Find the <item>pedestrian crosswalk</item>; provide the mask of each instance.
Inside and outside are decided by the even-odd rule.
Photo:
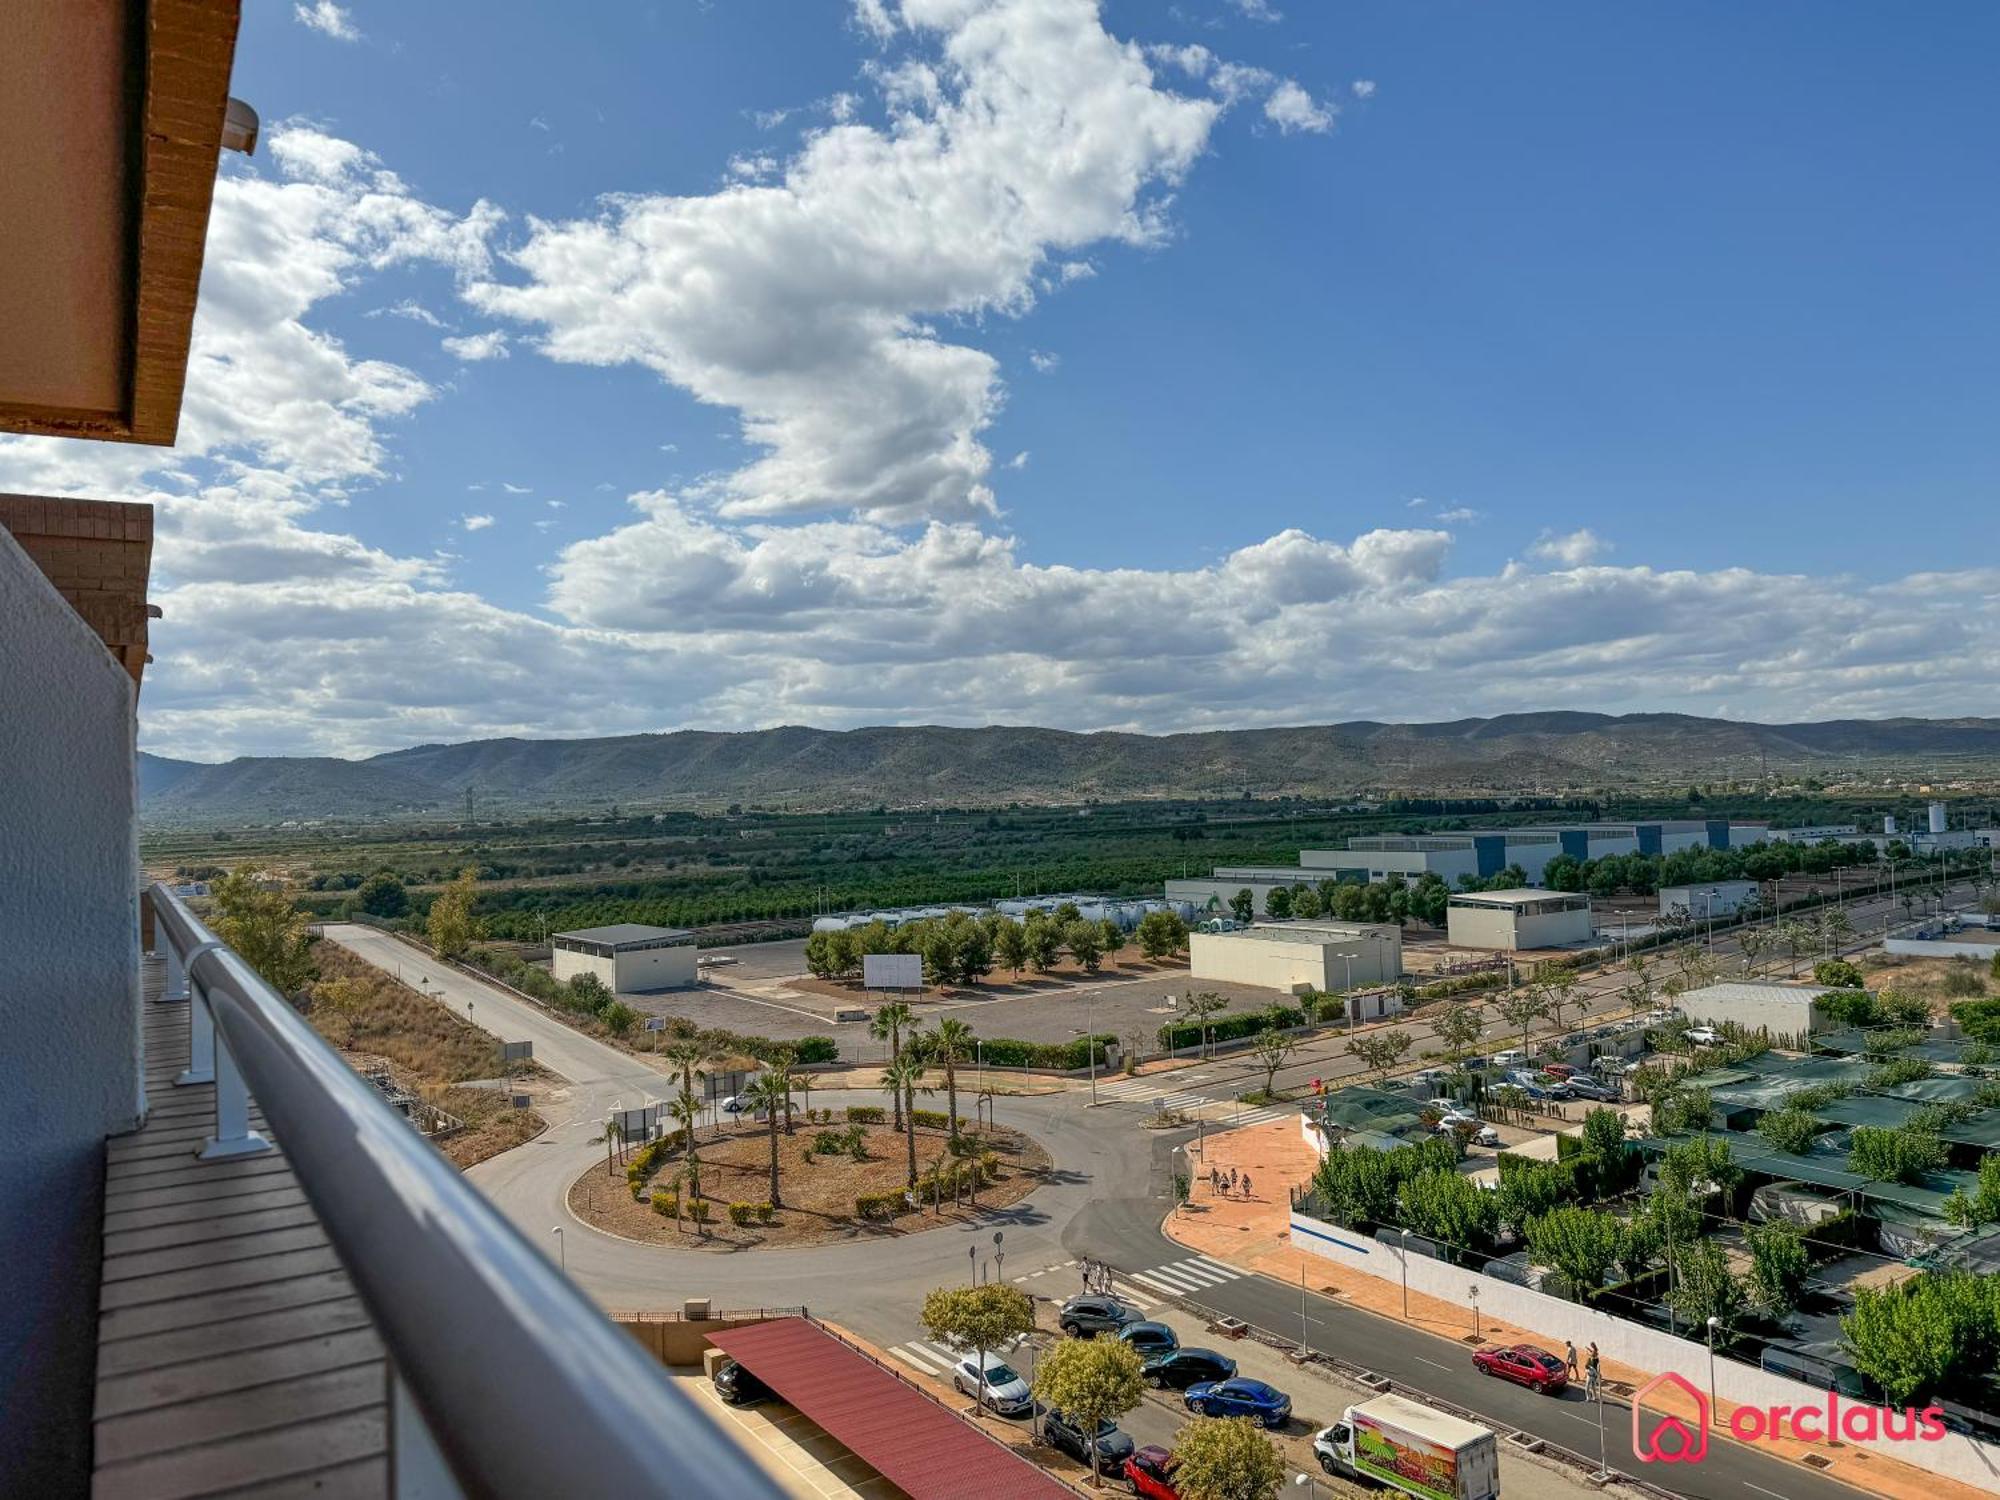
[[[1138,1103],[1160,1111],[1193,1111],[1215,1105],[1234,1106],[1229,1114],[1212,1116],[1211,1123],[1226,1123],[1232,1127],[1257,1124],[1293,1113],[1296,1107],[1291,1105],[1241,1106],[1229,1098],[1220,1098],[1193,1086],[1206,1081],[1212,1075],[1199,1071],[1183,1071],[1152,1077],[1134,1076],[1098,1086],[1099,1100],[1117,1104]]]
[[[1241,1278],[1246,1274],[1224,1263],[1205,1256],[1196,1256],[1124,1274],[1161,1295],[1172,1296],[1198,1295],[1208,1289]]]
[[[922,1374],[949,1380],[958,1364],[959,1357],[943,1346],[919,1340],[912,1340],[906,1343],[889,1347],[887,1353]]]

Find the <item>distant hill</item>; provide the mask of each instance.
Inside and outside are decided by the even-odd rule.
[[[1927,775],[2000,766],[2000,719],[1889,719],[1769,725],[1666,714],[1624,715],[1552,712],[1424,724],[1371,722],[1154,736],[1016,727],[886,727],[837,732],[790,726],[740,733],[692,731],[578,740],[501,739],[415,747],[354,761],[331,758],[242,758],[218,766],[140,755],[141,813],[155,822],[261,821],[310,818],[373,818],[454,810],[470,788],[484,810],[577,809],[613,802],[628,806],[922,806],[1295,794],[1323,796],[1387,790],[1429,794],[1580,790],[1756,776],[1762,769],[1839,777],[1866,770],[1902,769]]]

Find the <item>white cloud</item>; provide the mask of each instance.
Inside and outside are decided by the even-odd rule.
[[[1028,450],[1021,450],[1008,460],[1005,467],[1012,470],[1021,470],[1026,468],[1029,462],[1030,456]]]
[[[495,524],[495,517],[489,514],[467,514],[461,517],[461,525],[466,532],[473,532],[489,528]]]
[[[750,117],[758,129],[767,131],[779,127],[795,112],[787,108],[774,108],[763,110],[754,110],[750,112]]]
[[[1228,0],[1233,8],[1248,19],[1269,24],[1275,24],[1283,19],[1283,15],[1272,6],[1269,0]]]
[[[546,505],[552,509],[560,509],[565,508],[566,502],[559,500],[547,500]]]
[[[1041,351],[1031,351],[1028,357],[1031,365],[1036,372],[1044,374],[1052,373],[1060,366],[1061,358],[1057,353]]]
[[[444,338],[441,343],[445,351],[461,361],[476,362],[507,358],[509,354],[507,333],[499,330],[491,330],[465,336]]]
[[[776,157],[766,153],[748,155],[740,154],[731,157],[727,165],[728,176],[737,181],[749,183],[760,182],[776,175],[780,165]]]
[[[1351,93],[1355,99],[1365,101],[1373,98],[1377,91],[1376,81],[1364,79],[1353,80],[1350,86]]]
[[[1611,550],[1610,544],[1586,527],[1569,533],[1558,534],[1546,529],[1529,550],[1530,555],[1538,559],[1559,563],[1566,567],[1577,568],[1590,564]]]
[[[1430,502],[1427,497],[1412,497],[1405,502],[1406,508],[1419,509],[1429,506]]]
[[[512,483],[503,481],[500,486],[505,492],[515,495],[524,495],[532,493],[532,486],[518,486]]]
[[[427,308],[412,299],[406,299],[392,305],[372,309],[363,315],[369,318],[389,316],[416,322],[435,329],[443,329],[451,326]]]
[[[1264,107],[1266,117],[1278,125],[1282,133],[1289,134],[1295,132],[1324,133],[1333,129],[1336,111],[1332,105],[1317,103],[1302,86],[1290,79],[1279,83],[1267,97]]]
[[[1440,523],[1448,525],[1467,524],[1475,524],[1484,518],[1484,513],[1474,508],[1465,506],[1455,506],[1439,512],[1437,518]]]
[[[336,40],[354,42],[361,40],[361,34],[353,24],[350,12],[333,0],[313,0],[310,4],[302,1],[294,5],[294,19],[310,28]]]

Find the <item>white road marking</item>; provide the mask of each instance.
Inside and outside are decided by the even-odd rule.
[[[941,1371],[948,1374],[952,1368],[952,1364],[930,1353],[920,1344],[913,1343],[891,1347],[888,1352],[905,1363],[927,1375],[937,1375]]]
[[[1143,1272],[1129,1273],[1134,1279],[1168,1295],[1177,1296],[1191,1288],[1170,1284],[1162,1280],[1156,1280],[1153,1276]]]
[[[1420,1362],[1440,1370],[1450,1372],[1452,1367],[1446,1365],[1423,1356],[1412,1356]]]
[[[1765,1495],[1772,1496],[1774,1500],[1788,1500],[1788,1498],[1780,1493],[1748,1481],[1743,1481],[1747,1487]]]

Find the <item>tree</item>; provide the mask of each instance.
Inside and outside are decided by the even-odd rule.
[[[1378,1081],[1386,1076],[1412,1047],[1413,1039],[1408,1032],[1397,1029],[1385,1033],[1355,1036],[1347,1044],[1345,1051],[1360,1058],[1366,1067],[1378,1074]]]
[[[239,867],[211,886],[214,909],[210,925],[215,933],[276,990],[291,998],[314,978],[317,971],[309,952],[313,941],[306,918],[281,891],[265,891],[248,870]]]
[[[1828,986],[1859,991],[1865,988],[1865,976],[1859,967],[1851,962],[1841,959],[1823,959],[1814,964],[1813,973],[1815,983]]]
[[[694,1133],[701,1114],[701,1102],[691,1090],[684,1088],[679,1094],[667,1102],[666,1109],[679,1128],[684,1150],[691,1152],[694,1148]]]
[[[621,1002],[612,1001],[600,1013],[600,1017],[613,1036],[624,1036],[639,1019],[639,1013]]]
[[[1267,1098],[1274,1092],[1276,1074],[1290,1059],[1297,1049],[1296,1040],[1277,1028],[1270,1028],[1259,1033],[1253,1041],[1251,1051],[1258,1065],[1266,1072],[1264,1091]]]
[[[1564,1023],[1564,1012],[1573,1001],[1578,982],[1578,976],[1568,968],[1557,969],[1550,978],[1538,986],[1541,996],[1556,1027],[1560,1029]]]
[[[804,955],[809,971],[814,977],[824,980],[831,980],[840,976],[845,970],[839,939],[844,935],[844,931],[816,930],[807,937]]]
[[[1014,1286],[1000,1281],[973,1287],[948,1287],[931,1290],[925,1297],[919,1318],[933,1338],[956,1351],[975,1353],[980,1374],[982,1402],[984,1398],[986,1354],[1004,1347],[1035,1330],[1035,1309],[1031,1297]]]
[[[701,1075],[707,1064],[716,1058],[716,1049],[709,1043],[693,1038],[687,1038],[670,1043],[662,1052],[667,1064],[680,1073],[683,1094],[694,1099],[694,1084],[696,1077]]]
[[[1575,1301],[1601,1287],[1608,1272],[1619,1262],[1622,1246],[1622,1225],[1609,1213],[1573,1205],[1561,1205],[1526,1223],[1527,1252],[1533,1262],[1552,1267],[1561,1273]]]
[[[1547,1017],[1547,1008],[1543,998],[1530,989],[1509,994],[1500,1000],[1497,1007],[1501,1016],[1510,1026],[1520,1030],[1522,1051],[1530,1051],[1530,1033],[1533,1022]]]
[[[400,878],[388,869],[374,872],[357,890],[354,899],[358,910],[374,916],[392,920],[406,915],[409,909],[408,894]]]
[[[1102,960],[1102,946],[1101,933],[1096,923],[1078,919],[1065,925],[1062,934],[1064,944],[1081,967],[1088,973],[1096,973]]]
[[[1289,920],[1293,914],[1292,895],[1289,888],[1281,886],[1270,891],[1266,898],[1266,915],[1273,920]]]
[[[1877,1181],[1915,1183],[1927,1173],[1941,1171],[1947,1160],[1946,1146],[1936,1135],[1904,1128],[1890,1129],[1862,1126],[1856,1128],[1851,1135],[1847,1171]]]
[[[993,930],[993,953],[998,963],[1011,971],[1017,981],[1028,960],[1029,955],[1025,932],[1020,922],[1003,917]]]
[[[968,1024],[955,1018],[945,1017],[939,1019],[925,1038],[924,1050],[928,1059],[943,1068],[948,1101],[949,1137],[954,1143],[959,1136],[957,1109],[956,1068],[964,1062],[971,1060],[974,1054],[974,1033]]]
[[[1276,1443],[1250,1418],[1196,1418],[1185,1423],[1176,1434],[1172,1483],[1181,1500],[1269,1500],[1284,1479],[1288,1468]]]
[[[1878,1384],[1893,1407],[1917,1404],[1923,1397],[1945,1394],[1967,1382],[1968,1377],[1993,1368],[1996,1334],[1996,1278],[1958,1271],[1926,1274],[1892,1287],[1856,1289],[1854,1311],[1842,1319],[1842,1341],[1855,1367]]]
[[[1202,1052],[1203,1057],[1208,1056],[1208,1019],[1226,1008],[1229,1001],[1219,993],[1210,991],[1197,992],[1189,991],[1183,995],[1180,1010],[1184,1024],[1201,1026]]]
[[[1731,1269],[1726,1252],[1713,1239],[1697,1238],[1680,1250],[1674,1286],[1667,1295],[1675,1311],[1696,1328],[1704,1328],[1711,1317],[1718,1319],[1717,1338],[1725,1338],[1744,1309],[1744,1286]]]
[[[889,1041],[891,1066],[900,1061],[902,1054],[902,1037],[906,1029],[914,1032],[915,1022],[914,1014],[907,1002],[895,1001],[881,1006],[869,1024],[871,1038]],[[895,1096],[893,1127],[900,1130],[903,1124],[901,1098],[900,1094]]]
[[[1813,1142],[1825,1128],[1811,1112],[1800,1108],[1788,1107],[1766,1113],[1757,1124],[1757,1134],[1778,1151],[1796,1155],[1808,1153]]]
[[[1976,1185],[1971,1195],[1956,1187],[1947,1197],[1943,1206],[1946,1217],[1953,1223],[1971,1228],[2000,1219],[2000,1156],[1988,1154],[1981,1158]]]
[[[1782,1319],[1796,1308],[1810,1268],[1810,1260],[1799,1228],[1787,1220],[1775,1220],[1748,1229],[1745,1239],[1751,1255],[1750,1284],[1755,1301],[1773,1318]]]
[[[926,1076],[926,1066],[912,1052],[898,1057],[881,1075],[881,1086],[896,1099],[907,1146],[907,1185],[913,1189],[917,1181],[917,1160],[915,1142],[914,1095],[918,1092],[931,1093],[930,1089],[922,1085]]]
[[[757,1111],[765,1114],[769,1147],[769,1202],[774,1209],[782,1207],[780,1176],[779,1117],[789,1103],[790,1079],[775,1068],[763,1073],[751,1082],[747,1091],[750,1101]]]
[[[1063,1339],[1041,1356],[1033,1385],[1033,1396],[1078,1426],[1087,1435],[1135,1408],[1143,1400],[1142,1362],[1136,1350],[1120,1339]],[[1099,1482],[1097,1447],[1091,1443],[1091,1482],[1094,1488]]]
[[[1490,1235],[1498,1205],[1496,1197],[1453,1168],[1439,1166],[1403,1180],[1398,1192],[1398,1204],[1403,1218],[1410,1228],[1455,1250],[1483,1248]]]
[[[1249,887],[1240,889],[1229,901],[1229,906],[1232,913],[1239,922],[1248,923],[1253,920],[1255,913],[1255,895]]]
[[[1147,959],[1157,961],[1175,956],[1187,946],[1188,935],[1185,923],[1176,913],[1164,909],[1146,913],[1138,924],[1137,935],[1141,951]]]
[[[1063,929],[1057,922],[1035,915],[1024,926],[1024,936],[1029,964],[1039,973],[1046,973],[1053,969],[1060,956],[1063,940]]]
[[[1103,955],[1116,961],[1116,957],[1129,943],[1129,936],[1119,923],[1109,918],[1099,920],[1100,945]]]
[[[1295,917],[1308,920],[1319,918],[1325,914],[1325,901],[1317,889],[1309,885],[1301,884],[1292,888],[1290,898],[1291,911]]]
[[[468,866],[432,902],[426,921],[426,933],[432,947],[440,957],[459,958],[481,933],[472,910],[478,876],[476,868]]]
[[[1770,946],[1773,936],[1768,928],[1752,925],[1743,928],[1737,935],[1737,943],[1744,960],[1744,971],[1746,975],[1754,975],[1758,961],[1766,948]]]
[[[1803,956],[1819,946],[1819,934],[1814,925],[1804,920],[1792,919],[1779,923],[1775,938],[1786,950],[1791,960],[1791,974],[1795,977],[1798,972]]]
[[[1450,1004],[1433,1022],[1433,1031],[1444,1046],[1446,1059],[1455,1067],[1460,1063],[1480,1037],[1483,1021],[1483,1008],[1477,1003]]]

